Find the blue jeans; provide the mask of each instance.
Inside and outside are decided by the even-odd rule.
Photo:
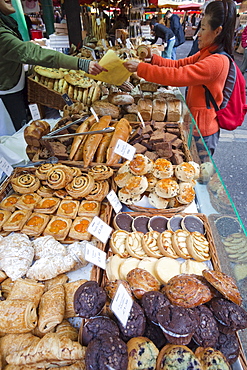
[[[162,57],[168,59],[172,59],[172,53],[175,42],[175,37],[170,39],[169,38],[167,45],[167,46],[163,52],[162,53]]]
[[[172,55],[171,59],[174,60],[176,60],[176,51],[177,47],[173,47],[172,51]]]

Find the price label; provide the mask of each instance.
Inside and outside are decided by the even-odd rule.
[[[116,213],[120,212],[122,208],[122,205],[117,196],[114,190],[111,190],[107,196],[107,198],[113,208]]]
[[[91,106],[90,109],[91,112],[94,116],[97,122],[99,122],[99,119],[95,111]]]
[[[122,284],[120,284],[117,290],[111,305],[111,309],[112,311],[117,317],[120,321],[125,328],[126,326],[129,315],[131,309],[133,304],[133,301],[131,297],[125,288]]]
[[[132,160],[135,154],[136,150],[133,146],[120,139],[119,139],[115,147],[114,152],[119,155],[127,159],[128,160]]]
[[[87,231],[97,238],[103,243],[106,243],[112,231],[112,228],[98,217],[96,216],[95,216],[89,226]]]
[[[106,43],[105,39],[101,39],[102,45],[105,49],[106,47]]]
[[[67,94],[66,93],[62,95],[62,97],[67,105],[69,106],[73,105],[73,102]]]
[[[31,115],[33,120],[37,120],[41,119],[40,113],[38,107],[38,105],[36,104],[29,104],[29,107]]]
[[[96,22],[99,27],[101,25],[101,21],[100,18],[96,18]]]
[[[117,40],[121,45],[122,43],[122,42],[121,38],[118,38]]]
[[[87,261],[92,263],[103,269],[107,268],[106,267],[106,253],[98,248],[94,246],[89,243],[86,244],[85,253],[85,258]]]
[[[109,44],[111,48],[113,45],[112,46],[112,42],[113,41],[109,40]]]
[[[4,157],[1,156],[0,159],[0,169],[8,176],[10,176],[12,173],[14,169],[13,168],[7,161]]]

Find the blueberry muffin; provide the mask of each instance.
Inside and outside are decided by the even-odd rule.
[[[195,354],[201,363],[203,367],[203,369],[212,370],[230,370],[231,368],[224,355],[219,351],[209,347],[205,348],[199,347],[198,348],[195,353]]]
[[[169,344],[164,347],[160,351],[158,356],[156,368],[158,370],[189,370],[187,369],[194,370],[204,370],[200,363],[200,362],[196,357],[192,351],[188,347],[181,345],[173,345]]]
[[[128,356],[128,370],[156,370],[156,363],[159,350],[151,340],[145,337],[136,337],[131,339],[127,342]]]

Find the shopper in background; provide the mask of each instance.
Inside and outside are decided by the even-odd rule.
[[[0,135],[11,134],[11,130],[19,130],[27,121],[26,99],[24,91],[25,83],[25,76],[23,64],[38,65],[54,68],[81,69],[94,75],[106,70],[96,62],[63,54],[54,50],[44,49],[38,45],[28,41],[24,42],[19,31],[16,21],[8,15],[15,13],[15,10],[10,1],[0,0],[0,43],[1,47],[0,70]]]
[[[244,75],[245,72],[247,68],[247,26],[243,29],[241,40],[241,44],[244,49],[243,57],[241,67],[240,65],[240,69],[243,75]]]
[[[175,36],[171,29],[160,23],[154,23],[156,24],[151,24],[151,28],[154,33],[155,37],[151,44],[153,44],[157,43],[158,39],[161,38],[165,48],[162,52],[162,57],[171,59],[171,58],[173,47],[175,43]]]
[[[176,39],[175,42],[172,53],[172,59],[175,60],[176,58],[176,51],[177,47],[185,42],[185,37],[184,32],[182,26],[180,22],[180,19],[178,15],[174,14],[169,10],[168,10],[165,15],[165,16],[170,22],[170,27],[174,34]]]
[[[220,130],[214,108],[207,109],[203,85],[206,85],[213,95],[218,107],[223,102],[223,89],[229,70],[229,60],[227,56],[218,52],[224,51],[230,55],[233,55],[233,44],[234,30],[236,15],[236,6],[233,0],[223,0],[221,1],[212,1],[206,6],[204,15],[201,22],[201,28],[198,35],[198,40],[199,52],[189,57],[174,61],[153,55],[149,64],[138,61],[128,61],[124,63],[125,67],[131,72],[137,72],[138,76],[148,81],[165,85],[176,86],[180,87],[184,86],[188,86],[188,91],[186,99],[187,104],[196,122],[210,152],[213,154],[219,139]],[[194,137],[199,145],[199,136]]]

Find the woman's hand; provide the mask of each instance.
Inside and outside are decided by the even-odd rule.
[[[134,60],[130,60],[128,61],[127,61],[124,63],[123,64],[128,71],[132,73],[137,71],[138,66],[140,62],[141,61]]]
[[[89,69],[88,73],[94,75],[96,75],[104,71],[108,72],[106,71],[108,70],[98,64],[97,62],[93,61],[91,61],[89,65]]]

